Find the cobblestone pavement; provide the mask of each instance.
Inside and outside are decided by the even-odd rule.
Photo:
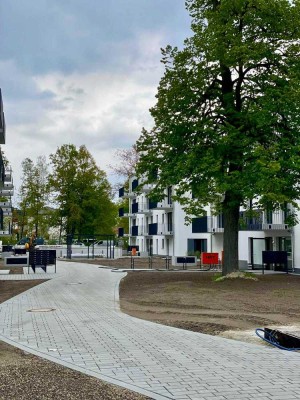
[[[58,262],[58,272],[54,278],[15,297],[0,305],[0,339],[32,353],[88,374],[146,395],[153,399],[200,400],[213,400],[256,399],[277,400],[300,399],[300,353],[288,352],[173,328],[137,319],[120,313],[118,303],[118,286],[120,279],[126,275],[122,272],[114,272],[86,264]]]

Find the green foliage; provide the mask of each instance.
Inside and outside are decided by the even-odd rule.
[[[1,237],[2,245],[10,245],[15,243],[16,242],[16,238],[12,235],[10,236],[5,236]]]
[[[25,231],[30,233],[34,231],[37,236],[43,236],[48,229],[47,215],[44,211],[48,201],[49,194],[47,182],[48,176],[48,166],[45,157],[38,157],[38,158],[35,164],[30,158],[26,158],[22,163],[22,182],[19,193],[19,209],[20,209],[18,222],[20,227],[20,236],[24,235]]]
[[[116,222],[117,208],[111,199],[111,194],[110,187],[105,174],[97,165],[85,146],[81,146],[77,149],[75,146],[71,145],[64,145],[57,149],[55,154],[50,155],[53,171],[49,178],[49,182],[53,195],[55,201],[58,207],[56,213],[56,220],[61,222],[62,228],[68,233],[80,235],[95,234],[112,234]]]
[[[190,256],[195,256],[198,258],[196,259],[201,259],[201,252],[197,250],[195,251],[191,251],[187,252],[187,255]]]
[[[161,196],[168,185],[177,185],[174,199],[182,203],[189,214],[200,215],[207,204],[214,204],[215,209],[224,212],[225,241],[236,240],[233,235],[239,224],[238,212],[240,205],[246,205],[249,199],[257,198],[261,207],[279,208],[286,202],[296,205],[295,200],[299,198],[300,158],[300,94],[300,4],[298,0],[187,0],[186,4],[192,18],[193,37],[186,39],[182,50],[168,46],[163,51],[162,61],[165,65],[165,72],[158,89],[156,104],[150,111],[155,123],[151,131],[144,130],[137,144],[140,155],[138,174],[148,177],[147,183],[156,182],[155,194]],[[228,244],[224,243],[225,269],[237,268],[237,241],[234,251],[229,251]],[[157,181],[152,179],[150,172],[159,169]]]

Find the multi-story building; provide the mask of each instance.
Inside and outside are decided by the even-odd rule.
[[[223,248],[223,239],[224,227],[222,214],[216,215],[212,212],[211,207],[206,207],[207,215],[193,218],[191,224],[186,224],[185,219],[186,215],[179,203],[172,201],[172,187],[166,188],[165,197],[162,202],[152,202],[149,196],[151,185],[140,186],[137,179],[133,178],[129,182],[129,189],[121,188],[119,192],[119,198],[128,199],[128,209],[122,208],[118,211],[120,216],[129,218],[129,244],[139,246],[140,255],[178,256],[195,255],[204,252],[218,252],[221,259]],[[283,210],[269,211],[257,209],[251,203],[250,207],[256,212],[251,213],[251,218],[245,210],[241,209],[240,214],[239,249],[240,268],[254,267],[262,265],[262,250],[283,250],[288,252],[289,265],[300,270],[300,255],[294,251],[295,238],[300,236],[300,225],[292,228],[286,223],[289,210]],[[124,229],[119,228],[119,236],[124,236]],[[139,185],[139,193],[135,191]]]
[[[6,160],[3,159],[2,150],[0,147],[0,237],[6,235],[11,235],[12,206],[11,199],[13,195],[14,188],[12,180],[12,171],[8,164]],[[4,113],[3,108],[2,93],[0,88],[0,145],[5,144],[6,138],[6,130]]]

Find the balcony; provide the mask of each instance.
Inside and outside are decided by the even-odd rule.
[[[152,189],[153,191],[153,189],[155,185],[153,184],[146,184],[142,186],[142,192],[147,193],[149,193]]]
[[[0,209],[2,210],[3,216],[12,216],[12,205],[10,201],[6,201],[8,202],[0,202]]]
[[[12,205],[10,201],[5,202],[1,202],[0,200],[0,206],[3,210],[4,209],[6,208],[11,209]]]
[[[139,225],[135,226],[132,226],[131,229],[131,235],[134,236],[142,236],[146,235],[146,230],[145,226]]]
[[[149,236],[156,235],[157,235],[158,229],[158,224],[156,223],[152,223],[148,225],[148,234]]]
[[[289,228],[288,224],[285,223],[285,221],[288,216],[288,210],[285,211],[281,210],[276,210],[272,212],[270,211],[265,211],[263,217],[264,215],[262,226],[262,230],[268,230],[266,231],[273,230],[288,230]]]
[[[136,197],[136,193],[132,192],[125,191],[125,188],[123,187],[119,189],[119,198],[134,198]]]
[[[167,198],[160,202],[152,203],[151,202],[152,206],[151,209],[160,210],[171,210],[173,209],[173,205],[171,200]]]
[[[151,210],[149,208],[148,202],[139,202],[137,203],[133,203],[132,206],[132,214],[147,214],[151,213]]]
[[[11,182],[12,180],[12,169],[10,168],[6,168],[5,171],[4,178],[4,182]]]
[[[169,224],[165,223],[167,224],[158,224],[157,229],[157,235],[172,236],[173,234],[173,224]]]
[[[124,232],[124,228],[118,228],[118,237],[128,237],[129,235],[129,234]]]
[[[141,225],[137,225],[139,226],[132,226],[131,229],[131,235],[134,236],[148,236],[148,231],[147,226]]]
[[[149,200],[149,210],[152,210],[157,209],[157,202],[152,202],[154,201]]]
[[[13,196],[14,192],[14,190],[12,189],[9,190],[4,188],[0,188],[0,196],[8,197]]]
[[[7,216],[11,217],[12,215],[12,210],[3,210],[3,216],[5,217],[9,217]]]
[[[3,190],[10,190],[14,188],[14,186],[12,182],[4,182],[3,186],[2,187]]]

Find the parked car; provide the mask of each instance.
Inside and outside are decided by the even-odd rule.
[[[85,246],[85,244],[79,241],[75,241],[74,243],[73,241],[73,245],[80,246]]]
[[[24,249],[27,247],[25,246],[28,242],[29,245],[31,238],[29,237],[24,237],[16,243],[13,247],[15,249]],[[38,237],[34,239],[33,244],[34,246],[39,245],[43,245],[44,243],[44,238],[40,237]]]
[[[106,240],[101,240],[90,244],[90,247],[102,248],[113,247],[115,245],[113,240],[110,241]]]

